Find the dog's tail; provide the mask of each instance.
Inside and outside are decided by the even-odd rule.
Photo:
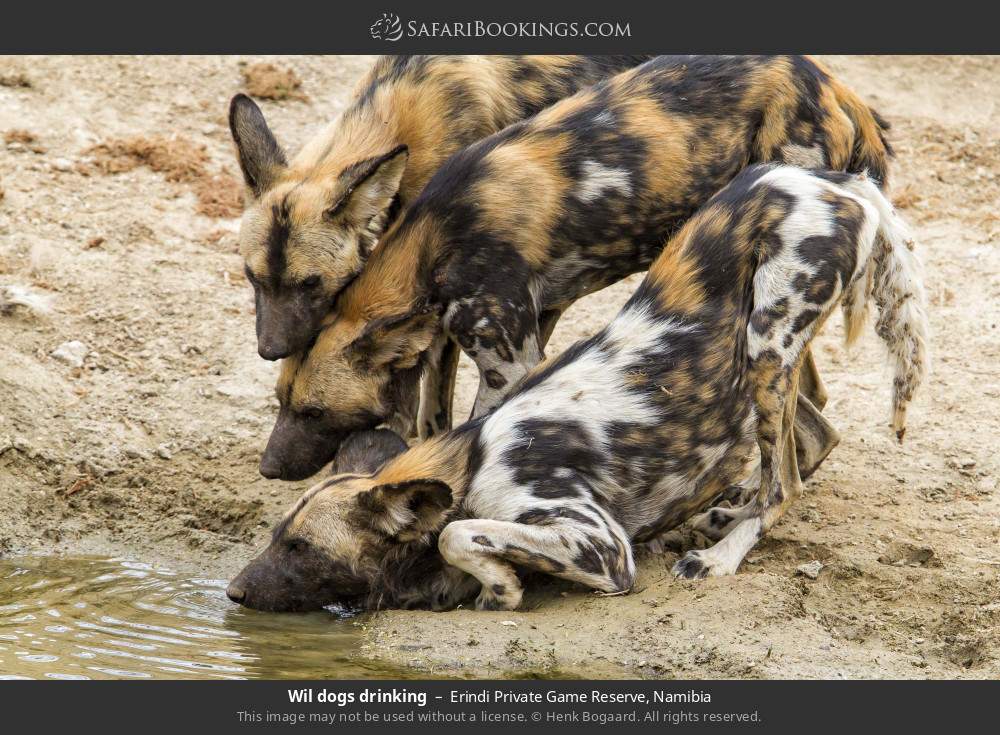
[[[929,369],[928,324],[920,261],[913,251],[914,243],[906,225],[877,186],[867,176],[857,176],[844,187],[871,205],[877,213],[877,228],[872,235],[871,246],[866,265],[849,287],[842,300],[848,345],[856,339],[866,320],[873,300],[879,313],[874,329],[886,345],[894,364],[892,426],[900,443],[905,435],[907,406]]]
[[[879,113],[865,103],[852,89],[835,77],[832,72],[819,60],[809,55],[809,60],[825,76],[837,105],[849,120],[853,128],[850,157],[846,161],[845,170],[852,173],[867,173],[883,191],[888,191],[889,165],[894,153],[886,135],[890,125]]]

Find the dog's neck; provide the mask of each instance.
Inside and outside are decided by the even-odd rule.
[[[479,587],[479,582],[464,572],[446,563],[437,548],[437,533],[427,540],[396,546],[384,557],[369,597],[368,606],[370,610],[394,608],[412,609],[417,608],[440,610],[450,609],[473,595]]]

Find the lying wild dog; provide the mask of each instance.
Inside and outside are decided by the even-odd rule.
[[[559,314],[575,300],[649,266],[671,232],[751,161],[778,159],[813,162],[834,169],[869,170],[879,182],[885,179],[889,154],[877,119],[854,95],[806,57],[660,57],[580,93],[467,148],[449,159],[385,236],[363,271],[338,299],[336,318],[308,350],[283,362],[277,392],[281,408],[261,464],[264,476],[298,480],[314,474],[331,458],[340,440],[350,431],[385,423],[403,434],[412,421],[412,400],[423,366],[456,343],[477,363],[481,377],[473,416],[484,413],[539,360]],[[835,432],[817,411],[826,400],[810,355],[805,362],[801,427],[802,473],[810,473],[838,441]],[[423,437],[450,428],[451,386],[437,382],[447,371],[425,376],[418,423]]]
[[[230,107],[230,127],[249,194],[239,239],[247,276],[255,291],[258,347],[261,356],[272,361],[305,349],[334,303],[335,296],[361,269],[374,244],[401,207],[406,207],[444,160],[454,152],[604,78],[647,60],[645,56],[387,56],[381,57],[357,87],[353,101],[340,117],[312,140],[290,162],[269,129],[258,106],[243,94],[233,97]]]
[[[676,575],[691,578],[734,573],[746,554],[801,492],[793,432],[798,372],[811,341],[838,303],[844,310],[848,343],[859,334],[872,300],[879,311],[875,329],[895,361],[892,423],[898,437],[903,437],[907,407],[926,370],[926,320],[920,276],[907,231],[877,187],[865,175],[814,173],[787,166],[757,165],[742,172],[671,239],[639,288],[608,327],[534,370],[492,412],[402,453],[373,475],[347,475],[325,480],[305,493],[278,525],[268,548],[239,574],[229,588],[230,598],[250,607],[273,610],[301,609],[367,596],[371,605],[449,607],[477,592],[479,609],[516,609],[523,593],[515,568],[540,571],[610,593],[629,590],[635,578],[632,544],[645,541],[692,517],[744,476],[756,442],[762,459],[758,491],[740,508],[713,507],[695,518],[694,525],[719,542],[707,549],[687,552],[673,568]]]

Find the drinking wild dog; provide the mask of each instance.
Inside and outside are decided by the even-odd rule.
[[[290,611],[364,599],[370,605],[448,608],[475,594],[479,609],[515,609],[522,599],[518,569],[540,571],[608,593],[630,590],[636,576],[631,544],[648,540],[688,519],[717,543],[708,549],[690,551],[674,565],[674,574],[688,578],[733,574],[754,544],[774,525],[801,491],[793,427],[798,374],[810,342],[839,303],[844,312],[847,342],[857,338],[873,302],[879,315],[875,327],[894,363],[892,426],[902,440],[907,407],[926,370],[926,317],[919,266],[905,227],[879,189],[864,175],[810,172],[786,166],[758,165],[743,171],[673,236],[632,298],[605,329],[530,372],[493,411],[405,452],[371,475],[345,475],[322,481],[304,494],[276,527],[270,546],[238,575],[227,590],[231,599],[253,608]],[[705,508],[744,475],[756,444],[761,456],[759,484],[744,506]]]
[[[538,361],[559,315],[577,299],[649,266],[669,236],[703,203],[752,161],[781,160],[870,173],[884,183],[890,154],[879,121],[855,95],[806,57],[660,57],[579,93],[452,155],[386,234],[364,270],[339,296],[336,313],[310,348],[283,361],[277,391],[281,409],[260,465],[264,476],[298,480],[312,475],[331,459],[341,439],[352,431],[385,424],[403,434],[414,420],[412,399],[425,366],[458,344],[476,363],[480,374],[474,416],[489,410]],[[838,442],[836,433],[819,413],[826,396],[808,353],[802,375],[799,439],[801,470],[807,476]],[[425,375],[418,424],[424,437],[450,427],[451,384],[444,369]]]

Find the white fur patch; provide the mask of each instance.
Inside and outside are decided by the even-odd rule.
[[[624,196],[629,196],[632,192],[629,173],[626,169],[608,167],[595,160],[588,160],[583,162],[583,169],[584,175],[579,185],[576,195],[580,201],[589,203],[601,197],[606,190],[616,191]]]
[[[663,349],[662,341],[669,333],[689,330],[695,327],[673,320],[653,320],[646,307],[623,311],[605,331],[605,342],[594,342],[574,360],[549,375],[537,386],[506,401],[485,422],[480,437],[486,451],[483,463],[470,488],[469,502],[477,506],[481,503],[489,508],[488,517],[514,517],[526,507],[524,497],[531,488],[519,488],[511,468],[502,459],[510,448],[530,444],[531,440],[516,429],[519,424],[529,418],[559,422],[570,419],[584,427],[591,441],[598,445],[607,445],[609,423],[615,421],[653,426],[663,420],[656,406],[637,392],[628,390],[627,372],[647,351]],[[533,498],[532,505],[539,505],[538,500]]]
[[[752,517],[738,523],[723,539],[708,549],[699,551],[698,555],[709,568],[708,576],[723,576],[735,574],[740,564],[747,554],[757,543],[762,527],[761,519],[757,517]]]
[[[596,126],[597,125],[611,127],[615,125],[615,118],[611,110],[604,110],[592,118],[592,124]]]
[[[825,168],[824,154],[822,148],[818,146],[809,147],[796,144],[787,144],[781,148],[781,153],[783,161],[789,164],[806,168]]]

